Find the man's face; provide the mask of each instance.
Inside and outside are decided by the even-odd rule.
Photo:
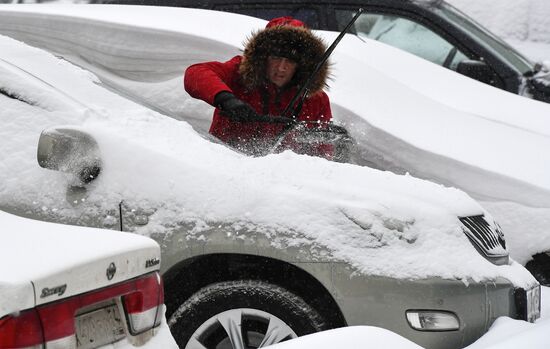
[[[289,83],[292,78],[293,77],[297,67],[297,63],[289,59],[283,57],[273,56],[269,56],[267,60],[267,78],[274,84],[279,87],[282,87],[288,83]]]

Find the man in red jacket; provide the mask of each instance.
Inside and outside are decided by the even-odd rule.
[[[209,132],[227,144],[252,154],[258,154],[268,145],[272,145],[285,128],[287,124],[271,122],[257,121],[260,115],[280,116],[322,57],[326,49],[325,43],[305,27],[304,23],[291,17],[282,17],[271,20],[264,29],[253,34],[245,45],[244,56],[236,56],[226,62],[209,62],[192,65],[186,70],[184,80],[185,89],[192,97],[200,99],[216,107]],[[321,125],[330,121],[332,117],[328,95],[324,91],[328,74],[328,65],[326,62],[311,83],[308,97],[304,102],[296,117],[298,121],[306,122],[309,127]],[[323,156],[329,154],[313,154]]]

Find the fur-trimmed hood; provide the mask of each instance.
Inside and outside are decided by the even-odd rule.
[[[302,26],[286,25],[278,25],[272,26],[268,25],[265,29],[253,33],[246,43],[242,61],[239,68],[239,72],[243,83],[246,88],[252,90],[260,87],[266,84],[266,73],[267,57],[271,55],[285,57],[294,60],[297,64],[297,69],[290,84],[294,86],[301,86],[313,71],[316,65],[321,59],[326,49],[325,43],[308,29]],[[310,85],[310,93],[314,94],[323,90],[326,86],[329,73],[328,63],[326,61]]]

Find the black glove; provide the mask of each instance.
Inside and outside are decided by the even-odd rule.
[[[295,119],[282,116],[269,116],[270,120],[268,122],[274,123],[291,124],[296,122],[296,120]]]
[[[246,103],[236,97],[231,93],[227,91],[222,91],[215,96],[214,101],[215,106],[221,109],[222,113],[227,116],[234,121],[241,122],[247,122],[258,121],[260,117],[249,104]]]

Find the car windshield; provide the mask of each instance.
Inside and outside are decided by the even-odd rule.
[[[513,67],[523,74],[529,73],[533,71],[534,64],[520,53],[502,40],[493,34],[470,17],[465,14],[448,3],[442,2],[441,5],[434,8],[434,12],[435,12],[444,17],[472,35],[480,39],[482,43],[498,55],[503,60],[510,63]]]

